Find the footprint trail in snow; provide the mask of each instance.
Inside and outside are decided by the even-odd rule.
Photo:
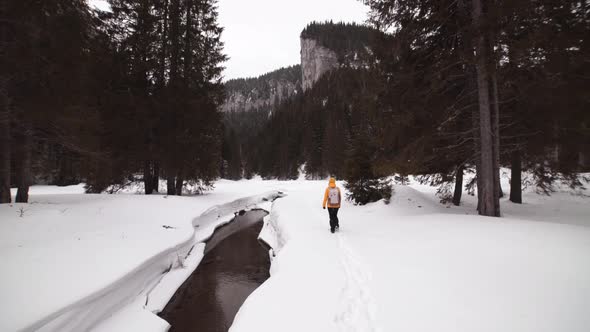
[[[340,296],[340,307],[338,312],[334,318],[334,321],[338,327],[339,331],[354,331],[381,332],[375,323],[375,302],[371,294],[369,283],[370,279],[370,274],[347,243],[345,236],[341,234],[336,235],[340,256],[340,263],[345,274],[345,283]]]

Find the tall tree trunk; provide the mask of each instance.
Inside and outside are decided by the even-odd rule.
[[[152,171],[151,162],[146,160],[145,162],[144,160],[144,173],[143,177],[145,190],[145,195],[149,195],[153,193],[153,184]]]
[[[5,77],[0,77],[0,203],[10,203],[11,201],[10,183],[11,159],[11,146],[10,141],[11,137],[10,130],[10,122],[11,116],[6,88],[6,81]]]
[[[495,187],[494,200],[499,202],[499,198],[503,197],[500,179],[500,147],[499,116],[500,110],[498,85],[497,76],[497,60],[492,56],[493,62],[489,67],[491,72],[490,74],[492,87],[491,94],[492,92],[492,102],[493,106],[492,113],[492,131],[494,140],[493,145],[494,171],[494,180],[496,184]],[[495,216],[500,216],[500,206],[498,202],[496,206]],[[490,44],[489,50],[493,53],[493,46]]]
[[[169,21],[170,25],[169,36],[170,45],[169,54],[169,80],[165,90],[165,95],[170,105],[167,110],[163,127],[158,133],[164,137],[164,151],[165,157],[163,157],[167,162],[165,166],[167,177],[167,195],[176,195],[176,185],[175,178],[176,168],[174,152],[172,152],[172,147],[176,145],[177,132],[174,128],[178,128],[177,119],[176,115],[179,110],[180,103],[178,94],[180,89],[179,78],[181,52],[180,33],[181,14],[179,0],[170,0],[169,13]]]
[[[168,171],[167,174],[167,195],[175,195],[176,193],[176,189],[174,173],[170,171]]]
[[[467,108],[472,121],[473,149],[473,161],[475,166],[476,172],[475,180],[478,200],[477,207],[477,211],[480,211],[482,192],[481,177],[477,175],[481,173],[480,135],[480,127],[479,120],[480,116],[477,104],[478,98],[477,74],[476,67],[474,63],[473,44],[473,32],[469,29],[464,29],[461,34],[462,50],[462,60],[465,65],[465,72],[468,98],[466,98]],[[466,26],[472,22],[472,16],[468,2],[470,0],[458,0],[458,7],[462,24]]]
[[[11,146],[10,142],[11,136],[10,124],[11,118],[10,105],[8,93],[8,78],[3,70],[0,74],[0,204],[11,202],[10,182],[11,174]],[[6,0],[0,0],[0,61],[5,62],[8,36],[7,23],[8,14],[6,9],[8,2]]]
[[[159,164],[157,161],[153,161],[153,166],[152,183],[152,187],[155,192],[159,192],[159,172],[160,172],[159,168]]]
[[[26,125],[22,135],[19,135],[19,145],[16,163],[17,167],[16,171],[17,185],[18,189],[16,195],[15,202],[20,203],[28,203],[29,193],[29,188],[32,183],[32,174],[31,170],[32,162],[32,132]]]
[[[176,195],[181,196],[182,196],[183,182],[184,182],[183,178],[182,171],[179,171],[176,178]]]
[[[482,189],[481,178],[480,173],[482,168],[481,163],[480,140],[480,129],[479,120],[480,116],[478,107],[474,107],[472,110],[472,121],[474,140],[474,150],[475,160],[476,178],[477,202],[477,206],[476,210],[481,212],[481,205]],[[477,84],[476,73],[474,69],[472,77],[472,83],[474,94],[477,89]],[[474,103],[476,102],[477,98],[474,98]]]
[[[514,150],[511,155],[511,168],[510,191],[510,196],[509,198],[511,202],[522,204],[522,174],[521,154],[520,150]]]
[[[166,59],[167,55],[168,33],[168,15],[169,1],[165,0],[163,6],[164,6],[163,21],[161,27],[162,32],[161,43],[160,61],[159,66],[158,80],[158,84],[159,88],[164,88],[166,81],[165,72],[166,74]]]
[[[482,6],[481,0],[472,0],[473,7],[472,12],[476,35],[475,41],[476,55],[476,65],[479,107],[480,149],[480,153],[481,167],[477,175],[481,185],[481,195],[478,199],[479,211],[479,215],[492,216],[500,216],[498,193],[498,188],[496,179],[498,175],[494,175],[494,167],[495,163],[493,130],[490,97],[490,89],[489,85],[490,79],[488,64],[489,48],[483,29]]]
[[[57,158],[59,161],[59,167],[56,182],[57,186],[62,186],[69,185],[71,170],[71,165],[68,165],[68,160],[67,155],[63,148],[59,148],[56,152]]]
[[[179,0],[170,0],[170,39],[171,43],[170,48],[170,68],[169,75],[170,79],[169,86],[171,85],[173,90],[177,87],[178,79],[178,75],[180,52],[179,38],[180,30],[180,14]]]
[[[192,0],[185,0],[186,7],[185,20],[185,29],[186,27],[185,36],[185,44],[184,51],[185,49],[184,60],[184,68],[185,88],[189,87],[191,80],[191,68],[193,55],[192,54],[193,50],[191,45],[192,39],[192,32],[193,24],[191,15],[192,5]]]
[[[149,89],[149,78],[148,62],[147,60],[149,51],[150,37],[148,32],[149,28],[149,16],[150,6],[148,1],[141,1],[138,11],[137,24],[137,43],[134,50],[135,54],[133,58],[134,62],[133,69],[137,83],[141,89],[140,93],[147,97],[149,94],[148,87]]]
[[[461,205],[460,204],[463,188],[463,183],[464,167],[465,166],[461,165],[457,167],[457,168],[455,176],[455,185],[453,199],[453,204],[457,206]]]

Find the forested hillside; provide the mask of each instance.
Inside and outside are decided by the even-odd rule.
[[[294,65],[265,74],[255,78],[237,79],[228,80],[225,84],[225,100],[222,106],[224,129],[222,156],[223,161],[220,170],[221,177],[236,179],[244,177],[249,178],[254,175],[256,162],[252,151],[256,151],[258,143],[255,138],[267,121],[271,113],[283,103],[301,93],[301,65]]]
[[[344,70],[335,70],[326,81],[309,82],[319,86],[311,92],[295,94],[271,107],[252,107],[249,112],[239,112],[225,113],[224,166],[224,176],[231,178],[248,177],[256,173],[268,177],[278,176],[283,179],[296,177],[298,169],[303,160],[302,155],[304,149],[307,155],[318,155],[317,151],[322,149],[321,135],[314,129],[314,139],[310,135],[312,126],[323,126],[326,119],[318,109],[329,108],[335,103],[339,102],[343,105],[354,95],[358,95],[356,90],[348,88],[349,81],[357,75],[350,70],[370,63],[370,48],[383,34],[372,28],[355,24],[326,22],[322,23],[312,22],[301,33],[301,39],[312,39],[328,51],[335,54],[336,63],[324,63],[330,60],[323,58],[321,50],[307,50],[313,52],[320,52],[308,59],[303,57],[300,65],[282,69],[254,79],[242,79],[227,81],[226,87],[230,102],[232,94],[240,93],[268,98],[269,81],[282,79],[295,81],[296,77],[299,91],[303,67],[313,67],[313,70],[332,71],[332,67],[340,67]],[[282,133],[282,137],[272,137],[278,129],[273,125],[281,122],[276,119],[285,116],[285,109],[292,109],[293,115],[289,127],[292,134]],[[320,160],[309,164],[306,170],[311,178],[322,177],[329,173]],[[343,126],[329,128],[344,138],[349,136],[350,128]],[[291,145],[289,156],[274,154],[288,140]],[[326,104],[327,93],[331,94],[331,105]],[[334,116],[340,116],[342,112],[336,111]],[[316,112],[313,119],[307,117]],[[321,118],[322,124],[315,122]],[[289,163],[288,170],[283,167]],[[331,163],[337,164],[340,159]],[[294,134],[297,138],[289,137]],[[317,106],[316,100],[321,106]],[[308,138],[303,141],[304,136]]]

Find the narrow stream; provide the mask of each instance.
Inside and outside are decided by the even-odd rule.
[[[267,250],[260,245],[257,239],[263,224],[262,220],[267,213],[262,210],[253,210],[235,218],[231,223],[218,229],[206,245],[204,258],[195,271],[179,289],[164,309],[159,315],[172,325],[170,331],[181,332],[224,332],[229,329],[238,310],[248,296],[269,277],[270,262]]]

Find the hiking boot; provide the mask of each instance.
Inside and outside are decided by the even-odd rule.
[[[333,227],[330,229],[332,234],[333,233],[335,232],[335,228]]]

